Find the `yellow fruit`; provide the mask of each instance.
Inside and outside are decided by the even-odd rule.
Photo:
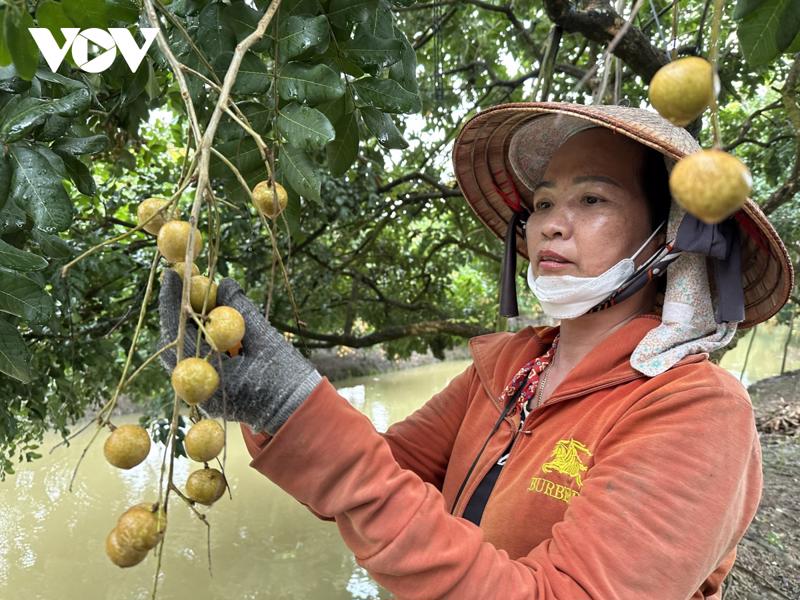
[[[191,473],[186,483],[186,495],[192,500],[201,504],[207,505],[211,505],[225,493],[226,483],[224,476],[219,470],[211,468],[204,468]]]
[[[185,263],[181,261],[175,263],[172,267],[179,275],[183,281],[184,273]],[[200,271],[196,264],[192,263],[191,268],[191,276],[200,275]]]
[[[162,226],[158,233],[157,244],[159,250],[166,260],[172,263],[184,260],[190,231],[190,224],[185,221],[172,220],[166,223]],[[203,245],[202,236],[199,230],[195,227],[194,236],[194,247],[193,258],[199,255]]]
[[[207,462],[214,459],[221,451],[224,445],[224,432],[223,428],[217,421],[209,419],[203,419],[192,426],[184,439],[184,446],[189,457],[198,462]]]
[[[163,510],[153,511],[151,504],[138,504],[125,511],[120,517],[116,526],[116,539],[125,547],[130,547],[139,551],[146,551],[155,547],[161,539],[166,526],[166,517]]]
[[[752,179],[748,168],[735,157],[721,150],[711,149],[691,154],[680,160],[673,169],[669,181],[670,191],[677,202],[698,219],[710,224],[718,223],[741,208],[751,191]]]
[[[164,212],[153,217],[156,213],[168,204],[167,200],[160,198],[147,198],[138,205],[137,212],[137,218],[139,226],[146,222],[148,223],[142,229],[154,235],[158,234],[160,229],[166,222]]]
[[[210,281],[208,277],[201,275],[195,275],[191,278],[190,299],[190,303],[194,311],[199,313],[202,312],[206,291],[210,288],[208,294],[208,298],[206,302],[206,312],[212,309],[216,306],[217,284]]]
[[[135,565],[142,561],[147,555],[147,550],[137,550],[131,546],[125,545],[119,538],[117,528],[111,530],[106,539],[105,546],[106,553],[113,563],[120,567],[130,567]]]
[[[275,218],[280,212],[284,210],[288,202],[288,195],[284,187],[280,183],[275,182],[275,194],[269,181],[262,181],[257,184],[253,190],[253,199],[256,206],[260,213],[269,218]],[[277,202],[274,201],[277,194]]]
[[[208,315],[208,319],[205,325],[206,335],[207,340],[213,349],[222,352],[226,351],[236,346],[243,338],[245,331],[245,322],[241,314],[234,308],[227,306],[220,306],[213,309]]]
[[[171,383],[178,396],[192,406],[204,402],[213,395],[219,385],[219,375],[212,365],[200,358],[191,357],[184,359],[177,364],[171,375]]]
[[[149,454],[151,441],[147,431],[140,426],[131,424],[118,426],[106,440],[104,446],[104,454],[108,462],[114,466],[124,469],[129,469],[141,463]]]
[[[701,115],[718,92],[714,78],[712,65],[705,59],[698,57],[686,57],[671,62],[659,69],[650,82],[649,91],[650,102],[662,116],[677,126],[685,126]]]

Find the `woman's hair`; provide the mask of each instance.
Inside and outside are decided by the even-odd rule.
[[[664,160],[663,154],[653,148],[647,147],[643,159],[643,163],[640,174],[642,188],[647,199],[650,213],[650,231],[653,231],[658,224],[668,219],[671,202],[671,197],[669,189],[669,177]]]
[[[650,231],[654,230],[661,222],[668,219],[671,203],[671,195],[669,189],[669,175],[664,160],[663,154],[647,146],[644,157],[640,175],[642,188],[648,203],[650,218]],[[666,292],[666,274],[657,278],[657,293],[662,294]],[[662,230],[666,233],[666,227]]]

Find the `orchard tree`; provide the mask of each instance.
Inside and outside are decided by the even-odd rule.
[[[74,422],[89,411],[103,421],[121,393],[140,404],[156,440],[174,435],[180,453],[182,428],[173,426],[173,399],[164,372],[154,359],[158,330],[154,291],[158,287],[156,238],[137,221],[138,205],[149,197],[164,198],[171,216],[196,223],[207,244],[196,265],[207,277],[234,276],[263,307],[271,322],[307,353],[315,348],[383,346],[395,357],[429,349],[437,355],[470,337],[507,326],[496,320],[501,244],[472,216],[455,184],[448,154],[462,124],[479,110],[504,101],[547,100],[647,105],[649,81],[662,65],[681,57],[709,55],[715,3],[710,0],[624,2],[547,0],[540,3],[457,0],[413,3],[378,0],[288,0],[283,2],[118,0],[0,2],[0,377],[0,442],[4,472],[12,472],[15,461],[34,458],[44,430],[55,429],[67,437]],[[717,101],[722,147],[747,163],[754,176],[753,198],[763,206],[798,261],[795,197],[800,176],[800,111],[796,99],[800,59],[800,22],[790,0],[741,0],[723,5],[718,36],[720,91]],[[127,28],[141,44],[139,29],[157,27],[160,33],[135,73],[119,54],[108,71],[86,73],[68,51],[56,73],[49,69],[27,28],[44,27],[63,45],[62,28]],[[287,207],[271,220],[254,206],[253,190],[263,181],[272,192],[279,183],[288,193]],[[687,126],[707,148],[713,143],[707,115]],[[537,314],[535,299],[522,295],[521,310]]]

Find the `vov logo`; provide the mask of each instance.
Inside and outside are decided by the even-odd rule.
[[[140,48],[127,28],[111,28],[107,30],[96,28],[90,28],[82,31],[78,28],[60,28],[65,38],[64,46],[59,46],[50,30],[46,28],[28,28],[31,34],[50,68],[53,72],[57,71],[71,47],[73,60],[83,71],[91,73],[100,73],[110,68],[116,57],[116,51],[119,50],[132,72],[137,70],[158,32],[158,28],[140,28],[145,41]],[[90,42],[105,51],[90,60],[89,56],[89,46]]]

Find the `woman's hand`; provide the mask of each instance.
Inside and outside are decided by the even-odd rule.
[[[245,332],[240,353],[235,357],[214,353],[209,360],[220,373],[220,387],[210,399],[200,406],[211,416],[244,422],[256,432],[263,431],[273,435],[305,399],[322,379],[315,367],[264,318],[256,306],[250,302],[234,279],[225,278],[218,284],[217,305],[227,305],[237,310],[245,320]],[[159,300],[161,336],[160,348],[177,339],[183,281],[173,269],[167,269],[164,274]],[[196,354],[197,325],[188,317],[184,342],[184,356],[189,357]],[[161,353],[161,362],[170,373],[176,365],[176,350],[172,348]],[[208,344],[201,339],[201,358],[211,352]]]

